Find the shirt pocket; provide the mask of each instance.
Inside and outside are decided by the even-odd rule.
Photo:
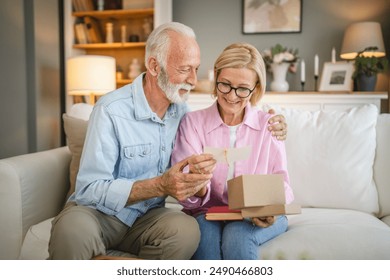
[[[134,178],[139,176],[148,171],[153,164],[152,144],[143,144],[123,147],[123,158],[120,169],[119,173],[121,177],[128,178]]]

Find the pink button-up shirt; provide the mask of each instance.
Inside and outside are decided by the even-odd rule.
[[[284,178],[284,183],[286,199],[286,203],[292,203],[294,196],[289,181],[285,148],[284,142],[276,139],[267,128],[267,122],[271,115],[253,108],[249,103],[245,109],[245,115],[242,124],[238,127],[237,132],[236,147],[240,147],[251,146],[251,153],[249,159],[235,162],[234,177],[246,174],[282,174]],[[187,113],[183,118],[180,125],[171,159],[173,165],[185,158],[194,154],[201,154],[206,146],[222,148],[226,148],[230,147],[229,127],[222,120],[218,112],[217,101],[211,107],[201,110]],[[193,196],[184,201],[179,202],[184,207],[183,211],[191,215],[195,215],[206,212],[209,207],[228,204],[227,195],[227,177],[229,168],[227,164],[218,163],[213,175],[213,177],[207,187],[207,194],[201,198]]]

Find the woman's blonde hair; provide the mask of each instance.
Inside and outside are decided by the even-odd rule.
[[[252,106],[256,105],[264,94],[266,86],[266,71],[264,61],[261,55],[257,49],[253,45],[246,43],[235,43],[230,45],[224,49],[215,62],[214,67],[215,81],[217,81],[219,75],[222,69],[229,68],[246,68],[255,71],[258,77],[258,82],[255,90],[250,99]],[[217,95],[217,90],[215,86],[213,94],[216,98]]]

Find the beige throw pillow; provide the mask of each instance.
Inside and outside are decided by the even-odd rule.
[[[72,117],[66,114],[63,114],[64,128],[67,139],[67,143],[72,155],[70,166],[70,188],[68,193],[67,198],[75,191],[75,185],[77,174],[78,173],[80,160],[85,138],[88,124],[88,121]]]

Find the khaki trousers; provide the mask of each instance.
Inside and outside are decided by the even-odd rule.
[[[166,208],[156,208],[149,211],[143,216],[137,219],[133,226],[129,227],[113,216],[110,216],[89,207],[83,206],[79,206],[74,203],[68,203],[62,212],[53,220],[52,225],[51,236],[49,244],[49,259],[90,259],[98,255],[105,255],[108,249],[118,250],[135,255],[139,258],[144,259],[190,259],[197,248],[200,238],[200,233],[198,225],[194,218],[180,211]]]

